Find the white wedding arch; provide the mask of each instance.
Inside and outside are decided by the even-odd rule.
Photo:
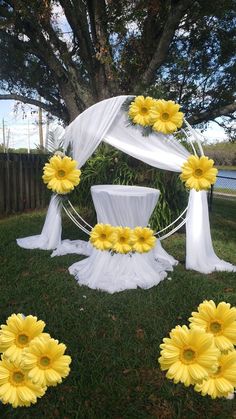
[[[159,133],[151,133],[148,137],[144,137],[140,131],[127,123],[127,114],[122,107],[123,103],[131,96],[123,95],[101,101],[92,106],[81,114],[66,128],[64,138],[64,149],[71,148],[72,157],[77,161],[80,169],[102,141],[156,168],[177,172],[181,172],[181,167],[190,154],[173,135],[166,135]],[[177,219],[178,225],[173,228],[171,233],[175,232],[175,228],[186,223],[186,269],[192,269],[207,274],[216,270],[221,271],[236,271],[235,266],[218,258],[213,249],[210,230],[207,197],[206,191],[200,191],[190,190],[188,206],[183,214]],[[16,240],[19,246],[29,249],[37,248],[54,250],[53,256],[74,252],[89,255],[91,251],[88,243],[80,242],[80,246],[68,240],[61,241],[61,213],[62,205],[57,195],[53,195],[48,210],[46,218],[41,234]],[[204,155],[198,133],[185,120],[185,128],[183,132],[192,146],[193,153],[197,155]],[[67,209],[64,204],[65,211],[70,213],[73,222],[79,223],[72,211]],[[196,150],[194,143],[197,143],[198,150]],[[165,232],[160,238],[165,238]]]

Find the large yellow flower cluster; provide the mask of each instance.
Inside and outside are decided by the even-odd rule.
[[[78,169],[76,169],[77,165],[77,161],[71,159],[71,157],[58,155],[55,154],[51,159],[50,157],[49,163],[46,163],[43,169],[44,174],[43,174],[42,178],[45,184],[47,184],[47,188],[52,190],[54,192],[60,194],[66,194],[70,192],[80,183],[80,179],[81,171]]]
[[[170,134],[174,132],[183,125],[183,113],[179,111],[180,105],[171,100],[167,101],[163,99],[157,100],[151,97],[137,96],[131,104],[130,104],[128,113],[129,117],[134,124],[138,124],[143,126],[147,126],[151,127],[155,131],[160,132],[164,134]]]
[[[191,155],[188,159],[183,165],[181,169],[182,169],[182,173],[179,178],[184,182],[187,188],[194,189],[197,191],[209,189],[211,185],[216,182],[216,178],[218,171],[217,169],[213,167],[214,161],[205,156],[198,157],[198,156]]]
[[[13,314],[7,319],[6,324],[0,326],[0,352],[2,352],[0,363],[0,399],[3,404],[9,403],[15,408],[19,406],[29,406],[36,403],[38,397],[42,397],[45,393],[48,386],[54,386],[62,382],[62,378],[66,377],[69,373],[71,360],[70,356],[64,354],[66,349],[65,345],[51,338],[49,334],[43,332],[45,326],[44,322],[31,315],[25,317],[21,314]]]
[[[94,247],[99,250],[103,250],[112,251],[117,253],[126,254],[130,252],[134,252],[143,253],[148,252],[155,246],[156,240],[152,230],[146,227],[137,227],[133,229],[126,227],[115,227],[108,224],[97,224],[93,229],[90,235],[90,241]]]
[[[236,344],[236,307],[232,307],[229,303],[221,302],[216,306],[213,300],[207,301],[207,300],[199,305],[197,312],[193,312],[189,319],[190,323],[189,328],[185,325],[176,327],[170,331],[170,337],[162,339],[164,343],[160,344],[161,352],[161,356],[158,360],[162,370],[167,370],[166,376],[174,381],[174,383],[182,382],[185,386],[193,385],[195,390],[204,396],[208,395],[213,398],[228,397],[233,393],[236,386],[236,351],[234,347]]]

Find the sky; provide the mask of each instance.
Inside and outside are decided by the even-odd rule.
[[[16,102],[11,100],[0,100],[0,144],[4,143],[3,142],[3,121],[4,119],[5,133],[5,138],[8,139],[9,137],[9,141],[8,148],[36,148],[39,144],[39,129],[37,124],[38,110],[36,107],[26,105],[18,107],[17,113],[14,110]],[[44,123],[43,129],[44,137],[45,142],[46,130],[46,124]],[[45,123],[45,118],[43,118],[43,119]]]
[[[20,107],[17,112],[14,112],[14,106],[15,102],[11,100],[0,100],[0,144],[3,144],[3,120],[4,118],[5,132],[5,136],[9,138],[9,148],[36,148],[39,144],[39,133],[37,122],[37,115],[38,109],[33,106],[24,105],[22,108],[24,109],[24,115]],[[226,140],[228,139],[223,129],[215,122],[211,122],[208,128],[203,133],[204,136],[208,143],[213,143]],[[44,140],[45,142],[46,130],[46,123],[44,123]],[[33,110],[35,113],[31,113]]]

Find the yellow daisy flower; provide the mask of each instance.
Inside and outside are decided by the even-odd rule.
[[[62,382],[62,378],[68,376],[70,370],[69,366],[71,362],[71,357],[64,354],[66,347],[65,345],[61,343],[59,345],[58,341],[46,336],[47,337],[37,338],[24,350],[22,358],[22,365],[25,370],[28,370],[28,375],[34,384],[42,386],[54,386]]]
[[[153,230],[150,229],[146,227],[141,227],[137,226],[133,231],[132,236],[132,246],[133,250],[139,253],[143,253],[148,252],[155,246],[156,240],[155,236],[153,234]]]
[[[128,227],[117,227],[114,229],[113,242],[113,250],[119,253],[124,254],[128,253],[128,252],[132,251],[132,246],[131,242],[132,236],[132,230]]]
[[[46,388],[39,385],[35,385],[30,381],[26,371],[22,368],[18,362],[10,362],[2,356],[0,363],[0,399],[3,404],[9,403],[15,408],[19,406],[28,406],[37,402],[37,397],[41,397],[45,394]]]
[[[182,169],[182,173],[179,178],[184,182],[187,188],[194,189],[198,191],[201,190],[206,190],[210,188],[210,186],[216,182],[216,178],[218,171],[217,169],[213,167],[214,161],[205,156],[198,157],[198,156],[191,155],[188,159],[183,165],[181,169]]]
[[[169,101],[162,99],[160,100],[156,100],[150,112],[151,122],[153,130],[160,132],[164,134],[170,134],[174,132],[183,125],[183,118],[184,114],[181,112],[179,112],[180,106],[173,101],[169,100]]]
[[[1,325],[0,334],[0,352],[3,352],[5,357],[14,362],[20,362],[23,349],[28,346],[32,339],[41,335],[46,323],[42,321],[37,319],[37,317],[30,315],[25,317],[21,314],[12,314],[7,320],[5,325]]]
[[[182,382],[186,387],[207,378],[209,373],[213,373],[217,370],[218,364],[219,350],[215,347],[212,335],[205,333],[202,329],[194,330],[196,329],[190,330],[184,325],[175,327],[170,333],[170,338],[163,338],[164,343],[160,345],[161,349],[161,356],[158,360],[162,370],[167,370],[166,376],[170,379],[173,379],[175,383]]]
[[[130,105],[128,114],[130,118],[136,124],[142,125],[143,126],[147,126],[151,125],[150,120],[150,111],[156,100],[151,97],[137,96],[134,101]]]
[[[44,173],[42,177],[45,184],[47,184],[47,188],[59,194],[66,194],[70,192],[80,183],[80,179],[81,171],[78,169],[76,169],[77,163],[76,161],[67,156],[63,157],[58,155],[54,155],[49,161],[49,163],[46,163],[43,169]]]
[[[111,249],[113,245],[114,227],[108,224],[96,224],[94,228],[92,230],[90,236],[90,241],[94,247],[95,247],[100,250],[107,250]]]
[[[214,399],[218,397],[226,397],[233,393],[236,386],[236,350],[227,354],[222,354],[219,358],[219,366],[217,372],[213,374],[210,374],[208,379],[199,384],[196,384],[194,388],[204,396],[207,395],[211,396]]]
[[[216,306],[213,300],[209,301],[205,300],[204,302],[199,305],[197,312],[192,312],[192,317],[189,318],[190,324],[190,328],[201,328],[205,331],[212,334],[214,338],[215,344],[221,351],[233,350],[234,346],[236,343],[236,307],[231,307],[230,303],[221,302]]]

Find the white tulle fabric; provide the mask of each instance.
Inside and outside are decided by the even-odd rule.
[[[111,253],[104,251],[100,251],[92,247],[90,256],[86,259],[76,263],[69,268],[69,272],[76,277],[79,284],[88,286],[91,288],[104,290],[110,293],[118,292],[127,289],[133,289],[138,287],[145,288],[149,288],[157,284],[167,276],[166,270],[173,270],[172,265],[178,263],[162,249],[160,242],[158,242],[155,249],[145,254],[124,255],[120,254],[111,255]],[[93,201],[97,214],[98,222],[108,223],[115,226],[128,226],[132,228],[136,226],[146,226],[159,197],[159,191],[154,189],[134,186],[104,185],[91,187]]]
[[[106,142],[128,154],[157,168],[179,172],[183,163],[188,157],[189,153],[172,135],[166,136],[156,133],[146,137],[135,127],[128,125],[126,116],[121,106],[128,96],[118,96],[95,104],[80,115],[67,127],[65,134],[65,149],[71,144],[73,157],[79,162],[79,168],[83,165],[102,141]],[[203,273],[209,273],[217,270],[236,271],[234,266],[218,258],[213,250],[210,231],[206,192],[191,191],[187,216],[186,234],[187,238],[186,253],[186,269],[193,269]],[[38,248],[57,249],[53,254],[65,254],[65,251],[80,249],[82,254],[88,254],[91,250],[87,244],[71,242],[61,242],[60,237],[61,228],[59,212],[60,208],[51,201],[49,208],[49,214],[54,213],[52,219],[56,218],[56,223],[47,222],[47,218],[41,235],[22,239],[18,243],[22,247],[34,248],[38,240]]]

